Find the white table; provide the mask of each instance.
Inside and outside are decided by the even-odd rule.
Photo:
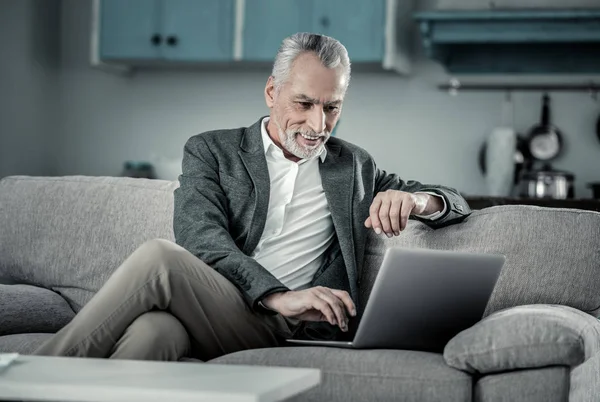
[[[156,401],[166,402],[193,401],[263,402],[280,401],[316,386],[320,381],[320,370],[272,367],[223,365],[187,362],[154,362],[79,358],[20,356],[9,366],[0,370],[0,400],[61,401]]]

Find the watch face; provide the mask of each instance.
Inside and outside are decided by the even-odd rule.
[[[558,154],[560,150],[560,146],[558,136],[552,133],[544,134],[538,135],[532,138],[530,144],[530,151],[533,157],[540,160],[546,160],[554,158]]]

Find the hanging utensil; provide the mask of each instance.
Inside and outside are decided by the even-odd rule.
[[[514,151],[514,167],[513,184],[517,184],[523,171],[528,171],[531,167],[531,157],[528,146],[529,141],[527,137],[516,131],[516,145]],[[512,96],[512,92],[508,91],[503,102],[501,117],[501,124],[506,127],[510,127],[515,128],[515,103]],[[488,137],[480,146],[478,157],[478,163],[481,173],[486,177],[488,171],[487,150],[489,139]]]
[[[516,147],[514,155],[515,170],[513,180],[514,184],[518,183],[522,172],[528,171],[531,167],[531,157],[528,145],[529,142],[527,137],[517,132]],[[487,173],[487,160],[486,162],[487,144],[487,138],[480,147],[478,155],[478,163],[481,173],[485,176]]]
[[[549,161],[554,159],[560,155],[563,147],[563,136],[559,129],[554,126],[550,123],[550,98],[548,94],[544,94],[542,98],[542,110],[540,123],[532,127],[529,133],[529,150],[532,157],[540,161]]]

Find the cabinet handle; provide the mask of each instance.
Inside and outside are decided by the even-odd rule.
[[[154,46],[158,46],[161,44],[162,40],[162,39],[161,35],[157,34],[154,34],[151,38],[151,42]]]
[[[320,19],[320,22],[323,28],[328,28],[330,24],[330,19],[327,17],[325,16]]]
[[[168,36],[166,41],[169,46],[176,46],[178,42],[178,38],[175,36]]]

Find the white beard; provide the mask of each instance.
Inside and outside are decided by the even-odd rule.
[[[295,156],[302,159],[309,159],[321,153],[327,141],[330,137],[330,133],[326,131],[320,133],[316,133],[312,131],[303,130],[301,131],[292,129],[284,131],[279,123],[277,121],[276,123],[279,133],[279,138],[282,145],[286,150]],[[316,136],[323,137],[323,140],[314,146],[308,146],[302,145],[296,140],[296,136],[301,134],[300,133],[310,136]]]

